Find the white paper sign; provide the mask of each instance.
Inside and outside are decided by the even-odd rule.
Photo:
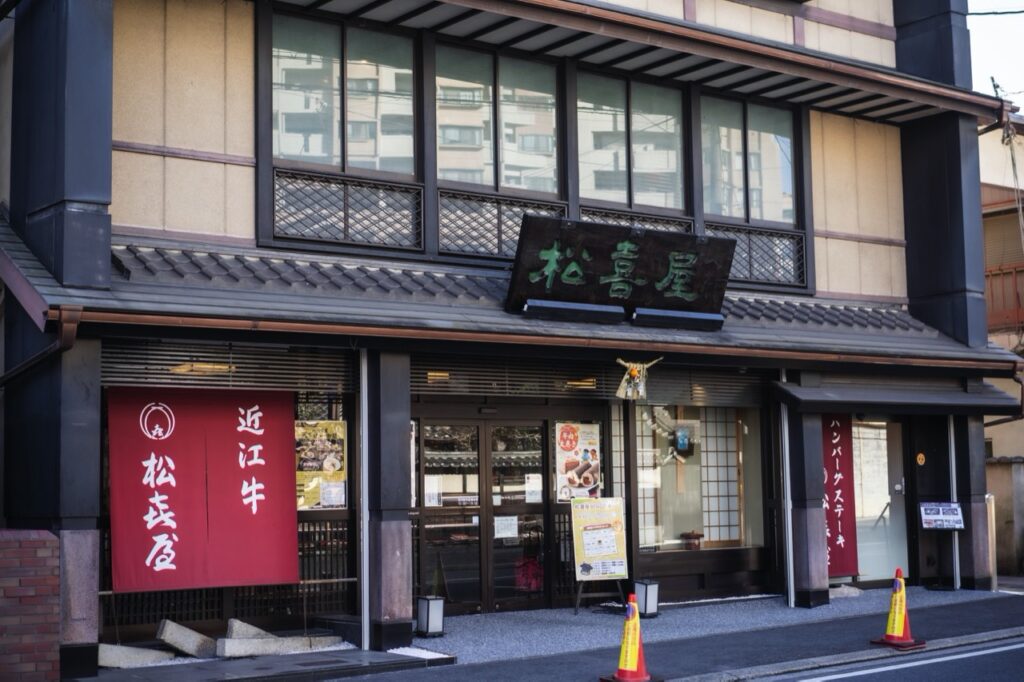
[[[518,538],[518,516],[494,516],[494,539],[509,538]]]
[[[963,530],[964,526],[962,511],[959,503],[953,502],[920,502],[922,528],[929,529]]]
[[[541,474],[526,474],[525,479],[525,503],[543,503],[543,480]]]
[[[438,507],[442,506],[441,486],[441,476],[435,475],[426,475],[424,478],[424,505],[428,507]]]

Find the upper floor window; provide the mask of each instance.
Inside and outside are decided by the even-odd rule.
[[[621,204],[679,210],[683,208],[682,131],[682,93],[678,90],[636,82],[632,83],[595,74],[581,73],[578,78],[577,95],[580,195],[584,199]]]
[[[273,153],[276,158],[296,160],[330,166],[339,166],[341,162],[340,112],[341,108],[341,34],[338,26],[275,14],[273,30],[272,77],[273,87]]]
[[[491,54],[442,45],[437,47],[437,159],[438,179],[483,185],[490,189],[518,188],[549,194],[558,193],[556,106],[556,74],[553,66],[504,56],[496,58]]]
[[[346,66],[347,89],[346,119],[350,128],[355,124],[370,124],[382,133],[378,136],[349,140],[346,150],[347,167],[382,171],[412,176],[414,172],[413,97],[413,43],[407,37],[349,27]],[[353,82],[360,84],[374,81],[377,86],[370,88],[352,87]],[[407,125],[393,125],[397,121],[405,121]],[[381,125],[386,118],[390,125]]]
[[[704,212],[710,215],[737,219],[746,222],[795,224],[795,184],[793,154],[793,117],[788,110],[712,97],[701,97],[701,130]]]
[[[342,28],[337,25],[277,14],[273,18],[272,67],[273,154],[275,158],[308,163],[340,170],[362,169],[411,176],[414,172],[413,73],[413,44],[407,37],[353,28],[345,30],[347,58],[342,72]],[[342,112],[342,83],[345,89],[344,116]]]

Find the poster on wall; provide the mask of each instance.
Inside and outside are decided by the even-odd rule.
[[[285,392],[149,388],[110,388],[107,397],[112,568],[114,592],[126,592],[298,582],[297,514],[294,501],[295,473],[293,395]]]
[[[302,510],[340,508],[346,506],[347,453],[346,446],[346,421],[296,421],[295,426],[296,485],[297,509]]]
[[[624,507],[622,498],[577,498],[572,500],[571,507],[574,549],[574,560],[577,581],[628,579],[624,519]]]
[[[826,539],[829,577],[858,576],[857,538],[853,472],[852,428],[850,415],[822,415],[824,471],[824,493],[823,504],[826,520]]]
[[[556,471],[555,482],[558,502],[568,502],[574,498],[581,497],[597,498],[602,488],[600,440],[600,424],[589,424],[574,422],[556,422],[555,427],[555,461]]]

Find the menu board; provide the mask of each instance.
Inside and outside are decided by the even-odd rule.
[[[922,529],[961,530],[965,528],[960,504],[956,502],[920,502]]]
[[[556,422],[555,429],[556,457],[555,455],[557,502],[567,502],[576,497],[585,497],[598,498],[601,488],[601,477],[600,424],[589,424],[574,422]]]
[[[346,461],[346,421],[297,421],[295,427],[296,483],[297,508],[301,510],[335,508],[346,507],[346,480],[347,476]]]
[[[577,581],[615,580],[628,578],[626,540],[624,522],[624,506],[622,498],[574,498],[571,503],[574,550],[574,560]]]

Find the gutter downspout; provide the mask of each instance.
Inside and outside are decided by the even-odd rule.
[[[58,311],[57,322],[57,339],[45,348],[17,365],[0,376],[0,388],[23,375],[53,356],[67,351],[74,345],[82,315],[82,308],[78,306],[61,306]]]
[[[1017,421],[1024,419],[1024,381],[1019,374],[1015,374],[1012,378],[1012,380],[1021,386],[1021,404],[1020,413],[1013,416],[1000,418],[983,424],[985,428],[1000,425]]]
[[[793,560],[794,554],[793,543],[792,498],[790,472],[790,459],[788,405],[780,401],[780,416],[783,486],[783,518],[787,604],[789,608],[795,608],[795,581]],[[787,383],[787,371],[783,368],[780,372],[780,383]]]
[[[370,619],[369,554],[370,550],[369,533],[369,474],[368,470],[369,450],[369,434],[368,358],[366,349],[361,349],[359,352],[360,372],[358,458],[359,486],[358,530],[359,564],[358,576],[360,613],[361,648],[364,652],[370,650]]]

